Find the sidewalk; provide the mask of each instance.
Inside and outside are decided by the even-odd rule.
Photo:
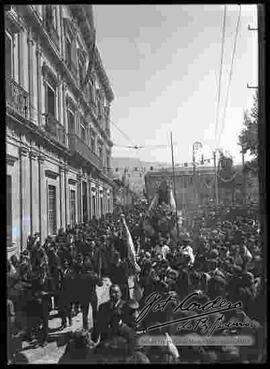
[[[22,357],[22,364],[25,359],[31,364],[56,364],[64,352],[65,350],[68,339],[70,333],[82,328],[82,313],[80,313],[76,316],[72,318],[72,326],[59,331],[61,324],[61,320],[58,315],[57,311],[51,311],[49,321],[49,329],[48,344],[46,347],[34,346],[27,342],[23,341],[22,346],[23,348],[19,355]],[[103,281],[104,282],[102,287],[97,287],[98,305],[109,300],[109,288],[111,284],[110,280],[108,278],[104,278]],[[89,328],[92,328],[93,324],[92,319],[92,309],[90,304],[89,311]]]

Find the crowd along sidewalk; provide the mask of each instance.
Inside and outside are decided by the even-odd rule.
[[[59,329],[61,325],[61,319],[58,315],[58,311],[50,311],[48,343],[46,347],[37,346],[25,341],[22,344],[22,351],[18,354],[19,363],[42,364],[56,364],[65,350],[70,333],[82,328],[82,314],[81,312],[72,318],[72,327],[68,326],[64,329],[60,331]],[[111,284],[109,278],[103,278],[103,287],[97,287],[98,305],[109,300],[109,288]],[[92,316],[92,309],[90,304],[88,320],[89,320],[89,328],[91,329],[93,325]]]

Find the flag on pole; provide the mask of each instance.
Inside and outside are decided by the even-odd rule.
[[[149,211],[150,211],[155,208],[156,204],[157,206],[159,196],[157,192],[152,200],[151,205],[150,203]]]
[[[95,54],[96,38],[96,32],[94,29],[94,32],[91,46],[89,49],[89,60],[88,67],[84,81],[82,85],[82,89],[84,89],[84,88],[88,82],[90,77],[94,61]]]
[[[173,195],[173,191],[172,188],[170,188],[169,193],[169,204],[171,207],[171,208],[175,210],[176,208],[176,203]]]
[[[137,263],[136,258],[136,254],[135,249],[131,235],[125,220],[124,215],[121,215],[121,218],[123,223],[124,229],[126,236],[127,240],[128,256],[128,257],[132,264],[134,268],[136,273],[139,273],[141,270],[140,266]]]

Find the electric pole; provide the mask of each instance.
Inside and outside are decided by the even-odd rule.
[[[246,184],[245,167],[245,162],[244,155],[243,144],[242,146],[242,168],[243,184],[243,189],[242,187],[243,195],[243,203],[245,206],[246,202]]]
[[[177,238],[179,238],[179,226],[178,222],[177,207],[176,189],[175,180],[175,174],[174,159],[173,146],[172,135],[172,131],[170,134],[171,143],[171,147],[172,163],[173,180],[174,197],[175,199],[176,210],[176,214],[177,230]]]
[[[216,204],[217,206],[219,202],[218,195],[218,183],[217,172],[216,157],[216,150],[213,151],[214,163],[215,179],[215,194]]]

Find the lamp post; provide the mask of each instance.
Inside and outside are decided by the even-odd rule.
[[[193,184],[194,192],[195,204],[197,207],[198,203],[198,185],[196,167],[195,152],[202,148],[203,146],[201,142],[199,141],[195,141],[193,144],[192,149],[192,153],[193,171]]]
[[[214,163],[215,179],[215,194],[216,204],[217,206],[219,202],[218,185],[217,171],[216,156],[216,150],[214,150],[213,153]]]
[[[242,157],[242,168],[243,184],[242,190],[243,194],[243,204],[246,205],[246,184],[245,167],[245,163],[244,152],[244,148],[243,144],[241,145],[242,149],[241,151]]]

